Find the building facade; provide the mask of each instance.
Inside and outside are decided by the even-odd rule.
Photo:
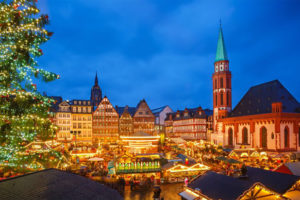
[[[137,106],[136,111],[133,117],[133,127],[134,133],[139,132],[143,132],[153,135],[154,133],[155,116],[153,114],[145,100],[141,100]]]
[[[56,136],[57,140],[61,142],[71,142],[73,138],[70,132],[71,130],[71,107],[68,101],[62,101],[58,106],[57,111],[55,114],[55,124],[57,125],[58,129]]]
[[[173,113],[173,110],[168,106],[164,106],[159,108],[153,109],[151,110],[155,117],[155,125],[154,130],[156,134],[164,134],[166,133],[165,128],[165,120],[168,113]]]
[[[133,134],[133,116],[135,112],[136,109],[133,107],[124,106],[126,107],[120,107],[116,106],[115,108],[119,115],[120,116],[119,121],[119,136],[129,136]]]
[[[92,105],[90,101],[88,100],[73,100],[70,102],[72,115],[71,132],[73,136],[77,143],[92,143]]]
[[[100,103],[96,109],[93,113],[93,139],[95,143],[103,142],[107,143],[111,142],[115,142],[118,138],[119,124],[119,116],[115,109],[110,102],[106,96],[105,96]]]
[[[177,112],[167,114],[166,120],[165,120],[167,135],[169,137],[180,137],[184,139],[188,139],[195,140],[201,139],[206,140],[207,138],[207,119],[208,117],[205,112],[201,107],[196,108],[182,110],[178,110]]]
[[[251,148],[262,149],[268,151],[295,151],[300,150],[300,104],[278,80],[272,81],[251,87],[234,109],[231,112],[231,74],[229,70],[229,64],[222,34],[222,29],[220,29],[216,60],[215,63],[215,72],[213,76],[214,130],[210,138],[214,143],[235,148]]]

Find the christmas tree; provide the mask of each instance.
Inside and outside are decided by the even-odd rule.
[[[39,46],[49,40],[52,33],[43,28],[49,23],[48,15],[40,15],[36,6],[37,0],[4,0],[0,5],[0,108],[0,167],[7,166],[17,169],[23,168],[33,168],[37,166],[33,163],[39,163],[50,164],[52,160],[59,161],[60,157],[59,153],[54,151],[36,152],[26,151],[26,145],[35,140],[46,140],[54,134],[56,128],[52,123],[49,117],[51,113],[49,108],[53,102],[53,100],[40,94],[37,90],[36,85],[33,81],[39,79],[46,82],[60,78],[55,74],[39,68],[36,59],[44,54]],[[50,158],[48,163],[47,158]]]

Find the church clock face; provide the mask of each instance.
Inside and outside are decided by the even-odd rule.
[[[223,65],[220,65],[220,71],[223,71],[224,67],[223,69]]]

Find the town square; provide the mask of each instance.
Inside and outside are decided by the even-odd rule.
[[[282,1],[202,1],[198,0],[184,1],[113,0],[109,1],[56,0],[1,0],[0,6],[0,199],[12,200],[25,199],[42,199],[161,200],[295,200],[300,199],[300,98],[299,66],[300,2],[292,0]]]

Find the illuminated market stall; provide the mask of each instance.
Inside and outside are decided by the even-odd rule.
[[[121,141],[124,145],[125,148],[127,152],[136,154],[141,153],[157,153],[158,151],[158,145],[160,137],[160,136],[155,135],[153,136],[149,134],[142,132],[137,132],[130,136],[120,136]]]
[[[148,178],[152,177],[155,179],[159,180],[161,176],[161,169],[160,160],[152,156],[152,160],[151,158],[151,154],[150,156],[145,155],[143,156],[144,157],[140,156],[135,157],[125,154],[118,158],[114,165],[116,175],[123,176],[127,182],[128,181],[133,177],[137,180],[141,180],[143,178]]]
[[[182,164],[178,164],[174,166],[167,169],[163,170],[164,172],[163,174],[166,181],[171,182],[183,182],[185,177],[193,178],[194,177],[205,172],[211,168],[207,166],[200,163],[197,163],[191,166],[187,166]]]

